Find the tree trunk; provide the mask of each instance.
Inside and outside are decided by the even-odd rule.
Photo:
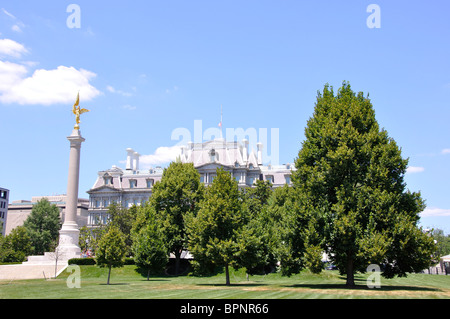
[[[111,284],[110,283],[110,277],[111,269],[111,265],[109,265],[109,270],[108,272],[107,285]]]
[[[175,259],[176,257],[175,264],[175,275],[178,276],[179,274],[180,262],[181,252],[181,248],[180,250],[176,250],[175,253]]]
[[[148,269],[147,276],[147,281],[149,281],[150,271],[150,269]]]
[[[230,284],[229,269],[228,262],[225,266],[226,274],[226,285],[229,286]]]
[[[346,275],[347,273],[346,286],[349,287],[353,287],[355,286],[354,279],[354,271],[353,260],[351,257],[347,257],[347,264]]]

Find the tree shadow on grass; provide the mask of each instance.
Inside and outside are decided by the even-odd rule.
[[[126,285],[130,285],[130,283],[108,283],[110,284],[104,283],[102,283],[98,285],[100,285],[109,286],[107,285],[111,286]]]
[[[197,286],[214,287],[254,287],[263,286],[267,286],[270,284],[262,283],[230,283],[230,285],[226,285],[225,283],[199,283],[201,284],[196,284]]]
[[[355,280],[355,286],[351,287],[344,284],[331,284],[319,284],[309,283],[289,285],[285,287],[297,288],[318,289],[343,290],[349,290],[372,291],[406,291],[429,292],[437,292],[442,291],[438,288],[427,287],[413,286],[405,286],[383,285],[381,284],[380,288],[369,288],[366,283],[366,281],[360,280],[361,281]]]

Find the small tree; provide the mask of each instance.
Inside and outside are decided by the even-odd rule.
[[[34,205],[30,214],[25,221],[23,226],[25,227],[30,238],[34,254],[44,254],[44,252],[49,251],[53,242],[58,238],[62,223],[60,217],[60,212],[58,208],[55,204],[51,204],[46,198],[43,198]]]
[[[149,204],[154,211],[162,228],[162,232],[165,236],[168,250],[175,255],[175,273],[178,274],[181,254],[187,245],[187,241],[185,219],[188,213],[196,214],[199,202],[203,196],[204,190],[204,185],[200,181],[200,176],[198,172],[194,167],[192,163],[183,163],[177,161],[171,163],[169,167],[164,170],[162,178],[160,182],[154,184]],[[135,232],[146,223],[146,216],[140,216],[134,227]]]
[[[122,207],[122,206],[114,202],[109,205],[107,213],[108,215],[108,222],[106,228],[113,226],[118,228],[123,235],[129,253],[131,250],[132,241],[131,236],[131,231],[136,215],[137,206],[135,205],[129,208]]]
[[[18,226],[12,230],[10,234],[6,236],[1,240],[0,249],[0,262],[21,262],[25,261],[27,256],[31,253],[32,249],[30,238],[27,233],[26,229],[22,226]]]
[[[107,284],[109,285],[110,281],[111,267],[123,267],[125,260],[125,256],[127,249],[123,235],[117,227],[112,226],[104,236],[99,240],[96,256],[96,263],[101,267],[108,267],[108,275]]]
[[[146,225],[136,234],[134,236],[133,246],[134,258],[137,266],[147,270],[147,280],[149,280],[150,272],[160,273],[167,265],[168,259],[167,248],[164,241],[164,237],[154,216],[148,220]]]
[[[187,223],[189,243],[189,250],[194,256],[196,265],[200,267],[206,267],[212,264],[225,267],[226,281],[226,285],[230,285],[229,268],[231,266],[235,268],[243,266],[243,260],[248,265],[255,266],[250,264],[250,259],[257,258],[255,254],[260,253],[259,249],[252,249],[251,245],[255,244],[259,245],[257,238],[251,228],[244,228],[246,220],[243,211],[242,200],[239,191],[237,182],[233,179],[230,173],[221,168],[217,168],[217,175],[214,179],[213,183],[207,188],[204,200],[200,204],[200,208],[196,217],[190,215]]]

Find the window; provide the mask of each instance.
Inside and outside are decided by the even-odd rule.
[[[286,184],[291,184],[291,179],[290,175],[286,175],[285,178]]]
[[[248,183],[249,185],[253,185],[254,181],[254,177],[249,177],[248,179]]]
[[[204,183],[205,177],[206,176],[202,175],[200,177],[200,182],[203,183]]]
[[[130,188],[136,188],[137,186],[137,180],[129,180],[130,186]]]
[[[154,180],[152,179],[148,179],[146,180],[147,184],[147,188],[151,188],[154,184]]]
[[[209,154],[210,156],[210,162],[215,162],[216,160],[216,154],[215,149],[212,149]]]
[[[266,175],[266,181],[268,181],[272,183],[273,185],[274,181],[274,176],[272,175]]]
[[[105,185],[112,185],[113,183],[113,178],[110,176],[106,176],[105,175],[104,180]]]

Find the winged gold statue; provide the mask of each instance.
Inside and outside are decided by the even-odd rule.
[[[74,127],[74,129],[79,130],[80,119],[80,115],[89,111],[88,109],[80,108],[79,103],[79,92],[78,92],[76,101],[74,105],[73,106],[73,113],[75,114],[76,118],[76,124]]]

